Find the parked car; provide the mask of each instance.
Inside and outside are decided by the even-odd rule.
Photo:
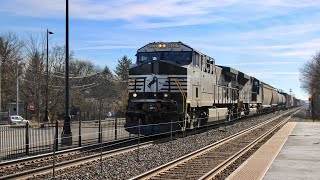
[[[14,115],[16,116],[10,116],[9,123],[10,124],[24,124],[29,123],[29,121],[25,119],[20,116]]]
[[[112,117],[113,115],[110,111],[107,113],[107,117]]]

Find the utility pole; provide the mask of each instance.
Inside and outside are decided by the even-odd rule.
[[[71,121],[69,103],[69,5],[68,1],[70,0],[66,0],[66,53],[65,76],[65,114],[63,130],[62,134],[62,138],[61,143],[65,145],[72,145],[72,133],[70,125]]]

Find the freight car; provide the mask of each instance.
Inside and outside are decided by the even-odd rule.
[[[129,94],[125,127],[127,131],[133,134],[141,133],[142,134],[157,134],[180,129],[184,130],[199,127],[205,124],[212,123],[218,120],[236,118],[241,116],[290,107],[297,104],[292,103],[291,96],[285,93],[279,91],[275,88],[257,79],[231,67],[216,65],[214,58],[208,56],[181,42],[154,42],[144,46],[137,51],[137,62],[129,70]]]

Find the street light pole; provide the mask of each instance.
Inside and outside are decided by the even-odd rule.
[[[65,114],[63,130],[62,135],[62,144],[67,145],[71,145],[72,143],[72,134],[70,126],[71,120],[70,116],[69,99],[69,5],[68,0],[66,0],[66,53],[65,76]]]
[[[49,120],[48,115],[48,92],[49,94],[48,89],[48,84],[49,72],[48,67],[49,69],[49,59],[48,61],[49,57],[48,58],[49,54],[49,45],[48,41],[49,37],[49,34],[53,34],[53,32],[51,32],[47,29],[46,33],[47,41],[47,47],[46,52],[47,50],[46,54],[47,52],[46,56],[47,54],[46,65],[46,97],[45,112],[45,116],[43,120],[45,122],[47,122]]]
[[[17,82],[16,89],[16,113],[17,111],[16,115],[19,115],[19,83],[18,76],[19,78],[18,69],[18,58],[16,61],[16,77],[17,75],[16,80],[16,84]]]
[[[2,112],[1,114],[2,110],[2,103],[1,94],[2,96],[1,91],[1,82],[2,76],[1,78],[2,68],[2,57],[0,57],[0,114],[1,112],[0,117],[0,121],[2,121]]]

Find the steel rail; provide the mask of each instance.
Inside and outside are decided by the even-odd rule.
[[[17,164],[25,163],[29,161],[33,161],[39,159],[49,157],[53,155],[53,152],[49,152],[51,153],[47,153],[36,155],[30,156],[12,160],[4,161],[0,162],[0,169],[7,166],[13,166]],[[62,154],[65,154],[84,150],[100,146],[100,142],[95,144],[91,144],[79,147],[78,147],[56,151],[56,155],[58,156]],[[198,129],[205,128],[206,126],[216,128],[214,127],[219,127],[223,125],[232,123],[244,120],[244,118],[236,118],[229,121],[221,120],[214,122],[216,123],[209,124],[201,127]],[[106,142],[104,142],[103,146],[110,144],[111,145],[116,144],[120,142],[126,142],[133,141],[137,139],[137,137],[131,137],[127,138],[114,141]],[[257,114],[246,116],[244,117],[252,117],[262,115],[265,113],[260,113],[262,114]],[[150,136],[145,136],[141,138],[147,138]],[[166,133],[163,134],[169,134],[170,132]],[[272,112],[267,112],[270,113]],[[155,136],[157,135],[152,135]]]
[[[42,159],[53,156],[53,152],[49,152],[51,153],[47,153],[33,156],[26,157],[8,161],[0,162],[0,169],[3,168],[4,168],[7,166],[12,166],[37,160],[38,159]],[[100,143],[95,143],[97,144],[93,144],[80,147],[73,148],[57,151],[55,153],[56,156],[76,152],[80,152],[84,150],[93,149],[94,149],[99,146],[100,148]],[[136,137],[131,137],[133,138],[127,138],[115,141],[107,142],[103,143],[103,146],[108,146],[117,145],[118,143],[125,142],[135,141],[136,139]]]
[[[251,131],[269,123],[279,118],[296,110],[297,109],[294,109],[289,111],[272,118],[270,120],[266,121],[263,122],[244,130],[230,136],[226,138],[220,140],[212,144],[195,151],[188,154],[177,159],[160,166],[150,170],[146,172],[132,178],[130,178],[131,180],[140,179],[149,179],[152,177],[157,176],[157,175],[175,167],[187,161],[207,152],[216,148],[222,145],[247,133]]]
[[[8,161],[0,162],[0,170],[14,168],[18,166],[24,166],[32,163],[41,161],[45,159],[50,158],[52,157],[54,153],[50,152],[51,153],[48,153],[37,155],[26,157]],[[95,143],[97,144],[93,144],[80,147],[73,148],[62,150],[55,152],[55,155],[59,158],[62,156],[67,155],[78,155],[77,152],[82,152],[86,150],[95,149],[96,147],[100,147],[100,143]],[[120,143],[129,143],[134,141],[137,140],[137,137],[133,137],[131,138],[127,138],[119,140],[108,142],[103,143],[103,146],[110,146],[117,145]],[[239,118],[241,119],[237,118],[227,122],[221,120],[221,122],[217,122],[206,126],[216,128],[214,127],[219,127],[223,125],[232,123],[244,120],[245,119]],[[150,136],[146,136],[142,138],[147,138]],[[177,134],[177,138],[181,137]],[[199,134],[203,131],[198,131]],[[192,131],[190,134],[192,135]],[[169,133],[164,133],[167,134]]]
[[[257,138],[249,144],[239,151],[226,160],[210,171],[198,179],[202,180],[207,179],[212,179],[217,175],[227,168],[243,155],[247,153],[249,151],[256,145],[264,139],[269,135],[282,126],[287,123],[287,122],[292,116],[293,115],[299,112],[302,109],[298,110],[272,128]]]
[[[0,180],[5,179],[19,179],[33,177],[38,175],[45,174],[52,172],[53,166],[54,165],[49,165],[47,166],[41,167],[21,172],[0,177]],[[55,164],[55,171],[85,163],[92,162],[100,159],[101,155],[102,154],[99,153],[95,154],[79,158]],[[129,146],[109,151],[107,151],[102,153],[103,158],[104,158],[108,157],[127,152],[132,151],[138,148],[138,145],[131,145],[133,146]],[[139,148],[143,148],[152,145],[153,140],[148,142],[140,143]]]
[[[33,161],[38,162],[46,158],[50,158],[54,155],[52,151],[51,153],[49,153],[38,155],[22,158],[14,160],[2,162],[0,164],[0,169],[13,168],[22,165],[28,164],[30,162],[34,163],[35,162]],[[67,155],[73,153],[81,152],[84,150],[88,150],[93,149],[96,147],[100,146],[100,144],[91,144],[93,145],[88,145],[81,147],[77,147],[75,148],[58,151],[56,153],[57,158],[59,158],[64,155],[67,154]],[[134,137],[132,138],[127,138],[120,140],[109,142],[104,143],[104,146],[110,147],[119,145],[119,142],[129,143],[132,141],[134,141],[138,138]],[[238,118],[235,119],[227,122],[227,125],[228,124],[234,122],[241,121],[242,119],[243,118],[238,119]],[[210,126],[217,126],[225,124],[226,122],[219,122],[221,123],[217,123],[209,125]],[[278,116],[281,116],[286,114],[290,112],[291,111],[289,111],[275,117],[273,118],[278,118]],[[18,172],[22,174],[24,172],[32,173],[31,171],[27,170],[28,171]],[[10,175],[8,175],[0,177],[1,180],[5,177],[10,177]],[[148,139],[148,136],[144,137]],[[116,148],[112,151],[117,150]],[[67,162],[72,161],[71,159]],[[176,136],[179,137],[179,136],[180,135]],[[119,147],[118,150],[120,150]],[[77,155],[79,154],[74,154]]]

